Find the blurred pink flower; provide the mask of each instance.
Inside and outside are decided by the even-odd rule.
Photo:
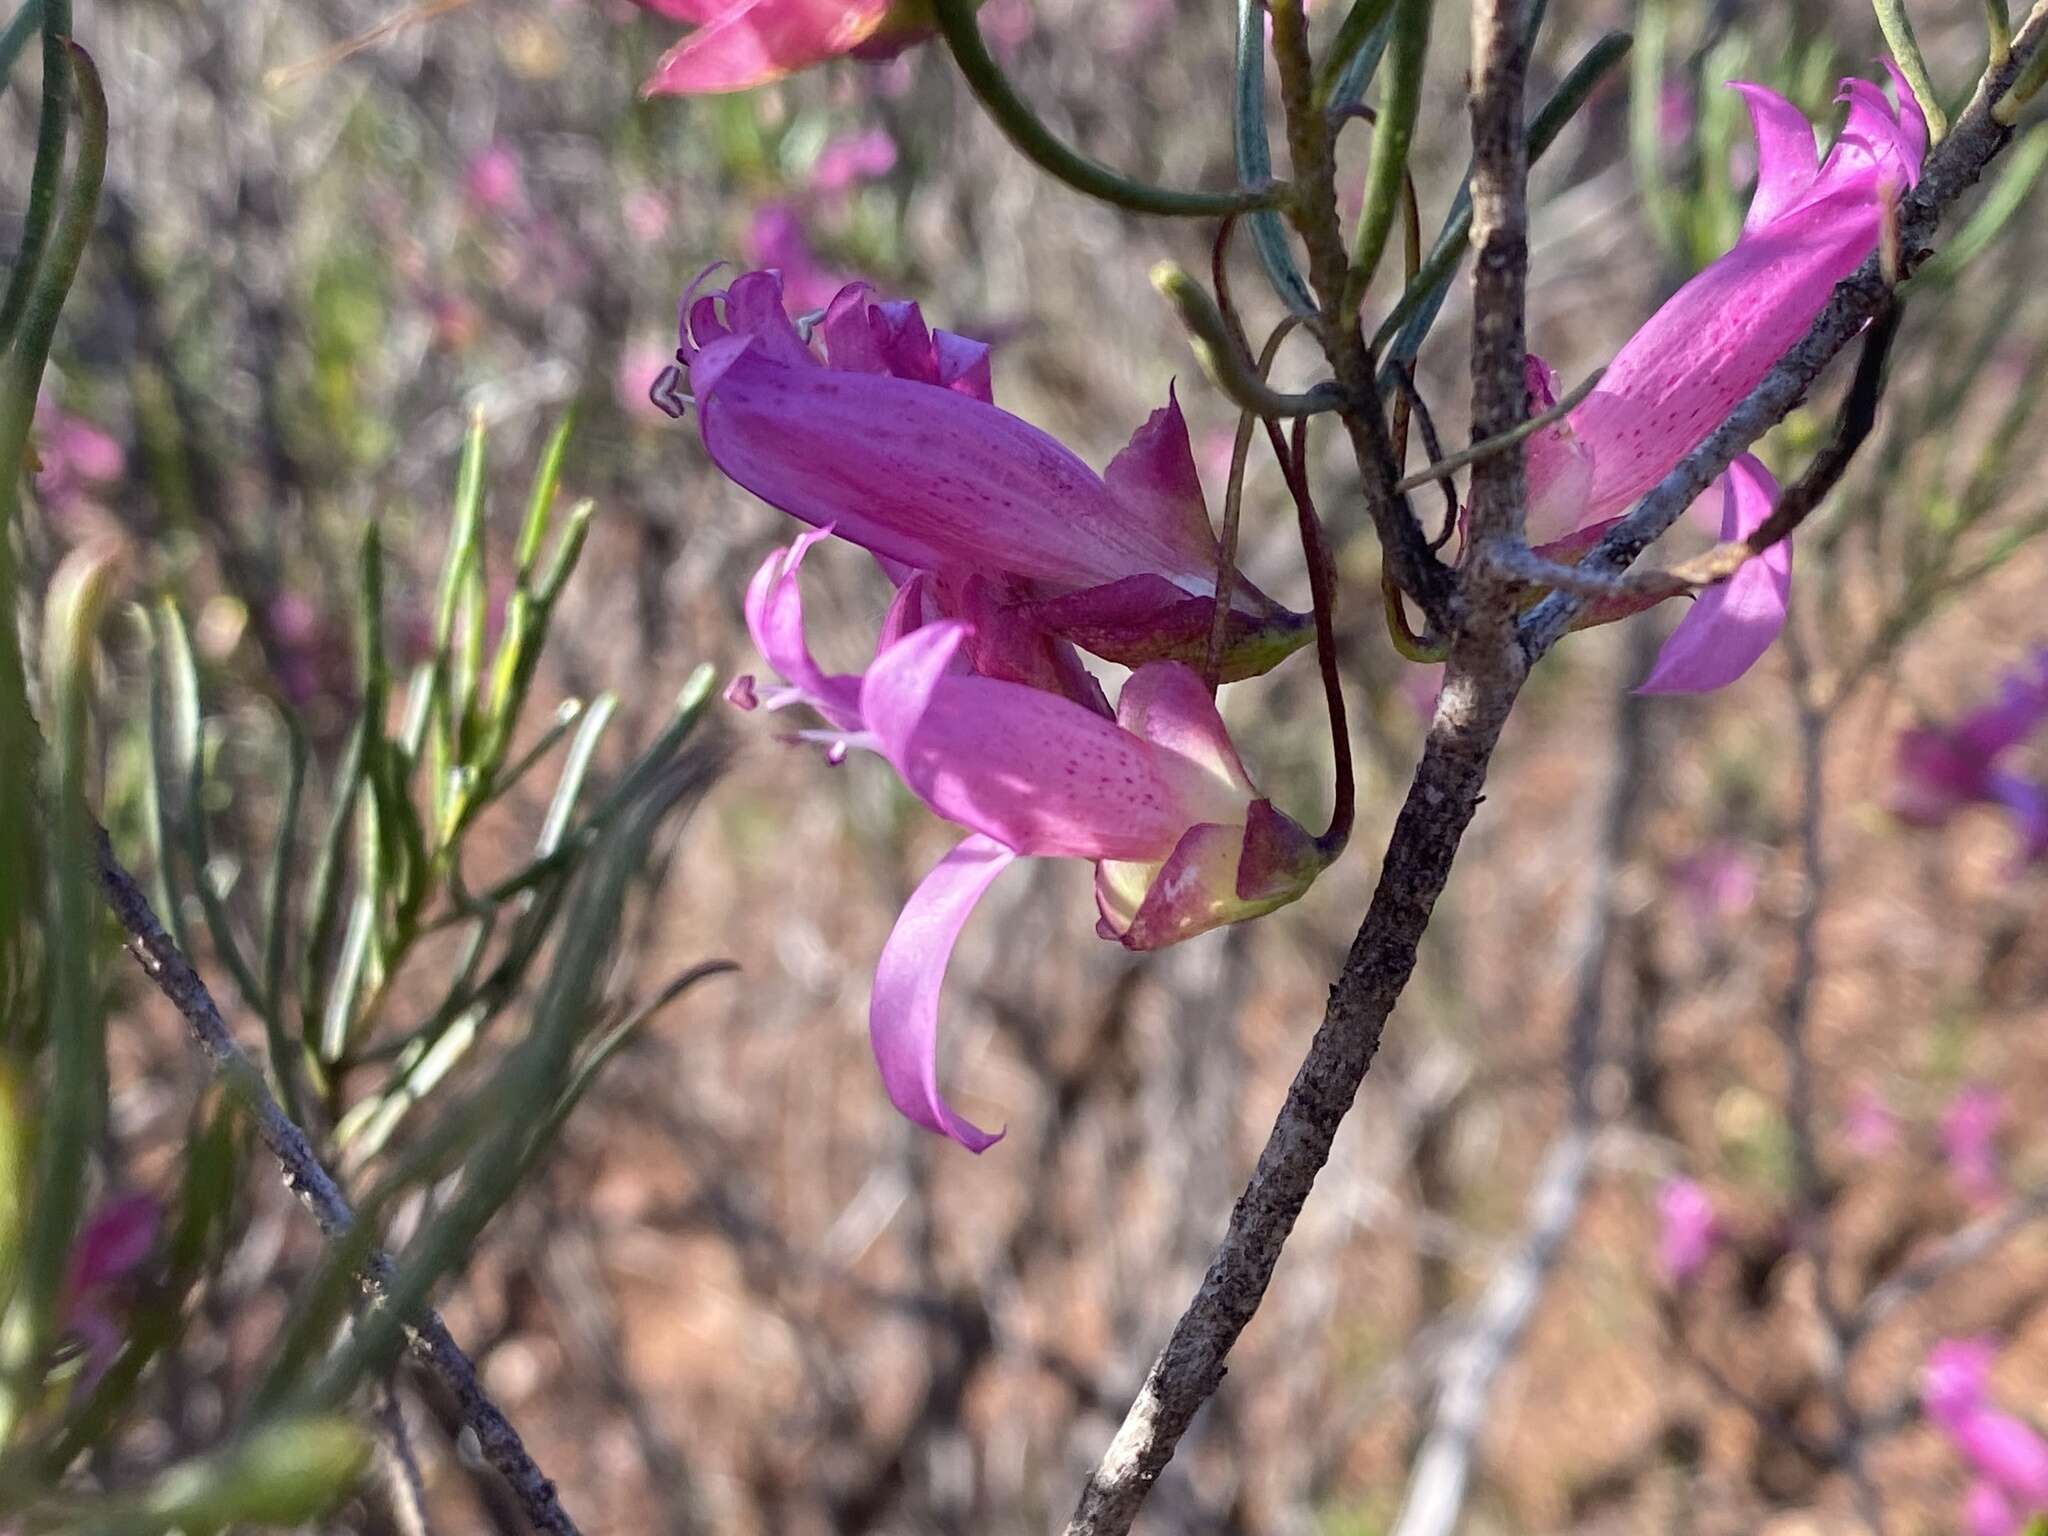
[[[1754,903],[1760,882],[1760,862],[1754,848],[1744,843],[1726,840],[1709,844],[1680,860],[1671,870],[1672,883],[1696,927],[1711,930],[1748,911]]]
[[[1667,82],[1658,93],[1657,134],[1660,145],[1667,153],[1683,149],[1691,139],[1696,119],[1696,102],[1690,82],[1680,79]]]
[[[662,196],[643,186],[625,192],[621,206],[622,219],[631,238],[643,245],[657,241],[667,233],[671,216],[669,204]]]
[[[117,1354],[121,1343],[121,1318],[127,1307],[130,1282],[144,1269],[156,1245],[164,1217],[155,1199],[141,1195],[108,1197],[84,1220],[73,1243],[66,1276],[66,1326],[86,1344],[85,1384],[95,1383]]]
[[[36,474],[37,489],[50,509],[60,516],[91,500],[98,491],[119,481],[125,470],[125,451],[110,434],[88,421],[51,404],[46,397],[38,400],[36,411],[36,452],[40,466]]]
[[[1964,1508],[1972,1532],[2014,1531],[2026,1517],[2048,1512],[2048,1442],[2031,1424],[1994,1406],[1989,1396],[1989,1377],[1997,1349],[1991,1340],[1978,1338],[1942,1340],[1931,1351],[1923,1373],[1921,1399],[1926,1414],[1977,1476]]]
[[[1980,1479],[1972,1482],[1966,1495],[1964,1506],[1964,1519],[1970,1536],[2020,1536],[2024,1529],[2022,1518],[2008,1497],[1996,1483]]]
[[[2013,816],[2021,836],[2023,861],[2048,859],[2048,787],[1999,765],[2000,760],[2038,731],[2048,719],[2048,646],[2037,648],[2026,663],[2001,677],[1998,699],[1946,725],[1924,725],[1902,732],[1896,750],[1889,808],[1901,821],[1920,826],[1939,826],[1964,807],[1975,804],[1998,806]]]
[[[828,142],[820,152],[809,171],[808,186],[811,192],[823,196],[841,195],[858,184],[885,176],[895,167],[898,157],[897,141],[883,128],[875,128],[860,133],[841,136]]]
[[[1922,1405],[1931,1420],[1944,1429],[1950,1429],[1986,1405],[1991,1371],[1996,1359],[1996,1344],[1988,1338],[1942,1339],[1931,1350],[1922,1375]]]
[[[845,54],[884,60],[930,34],[929,24],[913,0],[639,0],[647,10],[691,25],[692,30],[664,55],[642,89],[642,95],[723,93],[751,89]]]
[[[809,242],[799,208],[787,200],[769,200],[756,207],[740,244],[748,264],[780,273],[784,296],[799,314],[822,310],[849,280],[843,275],[829,271],[817,258]]]
[[[1414,711],[1418,718],[1425,723],[1433,719],[1446,668],[1443,663],[1419,663],[1404,666],[1398,678],[1397,687],[1400,695]]]
[[[528,206],[522,162],[516,150],[504,141],[496,141],[470,160],[464,176],[465,194],[472,205],[481,211],[505,217],[516,217],[526,212]]]
[[[1887,209],[1918,177],[1927,140],[1926,121],[1894,68],[1897,109],[1868,80],[1843,80],[1848,119],[1824,162],[1818,157],[1811,124],[1792,103],[1757,85],[1736,83],[1748,104],[1760,153],[1758,182],[1741,236],[1733,248],[1683,286],[1618,352],[1595,391],[1558,426],[1535,434],[1527,446],[1530,540],[1553,546],[1618,515],[1661,480],[1748,393],[1820,312],[1833,288],[1874,250]],[[1665,646],[1643,690],[1694,693],[1724,686],[1748,671],[1782,628],[1790,576],[1790,548],[1782,542],[1700,596]],[[1767,516],[1779,489],[1759,460],[1744,454],[1725,475],[1717,533],[1722,540],[1746,535]],[[1555,399],[1554,374],[1535,358],[1529,371],[1532,409]]]
[[[1866,1084],[1859,1087],[1851,1097],[1845,1120],[1845,1133],[1851,1147],[1858,1156],[1869,1159],[1882,1157],[1897,1149],[1900,1139],[1897,1118],[1882,1093],[1874,1086]]]
[[[990,50],[1000,60],[1007,64],[1036,33],[1037,23],[1033,0],[985,0],[978,17],[983,38]]]
[[[2005,1113],[2003,1097],[1991,1088],[1976,1086],[1959,1091],[1942,1116],[1938,1131],[1951,1175],[1963,1195],[1977,1205],[1996,1204],[2005,1191],[1996,1144]]]
[[[666,415],[650,398],[655,383],[673,363],[673,351],[656,341],[642,339],[630,343],[621,351],[614,379],[615,398],[622,411],[630,417],[655,422],[666,421]]]
[[[1667,1284],[1680,1287],[1690,1282],[1705,1265],[1720,1240],[1720,1225],[1710,1197],[1701,1185],[1689,1179],[1677,1178],[1666,1181],[1657,1194],[1657,1211],[1659,1222],[1657,1265]]]

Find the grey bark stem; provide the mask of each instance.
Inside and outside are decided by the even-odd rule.
[[[163,927],[134,878],[119,864],[103,829],[97,833],[97,875],[105,900],[125,933],[127,947],[150,980],[186,1020],[202,1051],[253,1117],[260,1136],[281,1167],[287,1183],[330,1241],[350,1231],[355,1213],[301,1129],[281,1110],[256,1066],[236,1042],[207,987]],[[424,1310],[407,1329],[410,1355],[447,1386],[459,1407],[463,1425],[475,1434],[484,1459],[504,1478],[534,1531],[546,1536],[578,1536],[577,1528],[559,1503],[555,1486],[532,1459],[515,1428],[484,1391],[472,1363],[435,1312]],[[394,1271],[390,1258],[380,1250],[372,1250],[361,1277],[366,1295],[381,1299]]]

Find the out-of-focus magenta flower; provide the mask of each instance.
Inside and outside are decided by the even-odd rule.
[[[896,140],[883,128],[874,128],[864,132],[842,136],[829,141],[820,152],[810,168],[807,181],[810,191],[821,196],[841,195],[860,183],[881,178],[894,169],[898,159]]]
[[[279,686],[290,703],[302,709],[320,696],[346,693],[349,682],[350,652],[346,631],[305,593],[296,589],[280,592],[264,609]]]
[[[2016,1531],[2026,1517],[2048,1512],[2048,1441],[2032,1425],[1994,1406],[1989,1395],[1989,1378],[1996,1354],[1995,1344],[1986,1338],[1942,1340],[1931,1351],[1923,1373],[1921,1403],[1930,1421],[1940,1429],[1977,1476],[1964,1510],[1972,1532]]]
[[[1997,1484],[1980,1478],[1972,1483],[1965,1497],[1964,1510],[1965,1523],[1971,1536],[2020,1536],[2024,1528],[2022,1518],[2010,1499]]]
[[[1725,839],[1708,845],[1683,858],[1671,870],[1672,883],[1695,924],[1703,930],[1711,930],[1747,912],[1754,903],[1760,882],[1759,860],[1753,847]]]
[[[469,161],[464,178],[464,191],[469,201],[479,210],[506,217],[522,216],[528,208],[523,166],[517,151],[504,141],[496,141]]]
[[[1979,1085],[1959,1092],[1941,1117],[1939,1133],[1949,1170],[1960,1191],[1976,1205],[1996,1204],[2005,1192],[1996,1143],[2005,1114],[2003,1097],[1993,1090]]]
[[[666,421],[666,415],[650,400],[651,391],[670,364],[671,354],[659,341],[644,339],[630,343],[621,351],[614,379],[615,400],[628,416],[657,422]]]
[[[1657,484],[1755,385],[1816,318],[1833,288],[1874,250],[1887,207],[1917,179],[1928,139],[1924,116],[1896,69],[1888,64],[1901,104],[1896,108],[1868,80],[1844,80],[1840,98],[1850,105],[1845,125],[1824,163],[1817,154],[1812,127],[1794,105],[1758,85],[1741,84],[1758,141],[1759,178],[1742,234],[1733,249],[1689,281],[1621,348],[1594,392],[1562,423],[1531,438],[1528,446],[1529,538],[1550,545],[1613,517]],[[1645,691],[1701,691],[1722,686],[1745,672],[1782,626],[1790,553],[1783,543],[1701,598],[1661,655]],[[1725,476],[1720,524],[1722,538],[1746,535],[1768,512],[1778,490],[1759,462],[1745,455]],[[1531,368],[1532,407],[1554,398],[1551,373],[1538,359]]]
[[[1095,862],[1099,933],[1132,949],[1151,949],[1270,911],[1299,897],[1329,860],[1328,852],[1255,790],[1200,677],[1179,662],[1147,662],[1130,675],[1110,719],[1091,680],[1050,673],[1037,683],[990,675],[975,652],[987,638],[956,618],[924,620],[927,574],[907,576],[883,622],[876,656],[863,674],[827,674],[809,653],[797,583],[798,565],[824,529],[769,557],[748,590],[745,615],[756,645],[789,686],[761,696],[748,684],[745,697],[772,710],[802,702],[822,717],[835,755],[857,746],[879,752],[927,806],[970,832],[933,870],[908,901],[880,957],[870,1007],[871,1040],[888,1095],[905,1116],[978,1152],[998,1139],[954,1113],[936,1086],[938,1000],[951,951],[974,903],[1016,857],[1076,857]]]
[[[129,1284],[144,1269],[155,1247],[164,1218],[156,1200],[139,1194],[105,1199],[84,1221],[73,1243],[66,1274],[66,1327],[86,1345],[85,1380],[88,1386],[99,1378],[118,1352],[121,1344],[121,1317],[126,1308]]]
[[[2024,665],[2002,678],[1998,699],[1946,726],[1925,725],[1903,732],[1897,746],[1888,808],[1901,820],[1917,826],[1938,826],[1969,804],[1999,806],[2013,816],[2021,836],[2023,861],[2048,860],[2048,787],[2000,765],[2000,760],[2048,722],[2048,647],[2041,647]]]
[[[1658,92],[1657,117],[1657,137],[1662,147],[1667,153],[1683,149],[1691,138],[1696,123],[1696,104],[1691,83],[1682,79],[1667,81]]]
[[[1156,411],[1100,476],[1050,435],[993,405],[987,346],[927,327],[916,304],[872,302],[865,284],[843,288],[816,326],[822,358],[787,317],[777,275],[755,271],[736,280],[722,297],[686,297],[679,359],[688,376],[706,449],[724,474],[772,505],[862,546],[902,569],[929,572],[954,591],[973,575],[990,581],[989,597],[1028,622],[1112,661],[1134,666],[1153,660],[1202,661],[1209,643],[1219,553],[1178,403]],[[1308,641],[1310,626],[1239,578],[1233,585],[1221,663],[1225,680],[1260,674]]]
[[[803,216],[796,204],[783,200],[768,200],[755,207],[742,241],[742,251],[752,266],[773,269],[780,274],[784,299],[800,314],[822,310],[847,283],[845,276],[831,272],[817,259],[805,232]]]
[[[664,55],[642,90],[643,95],[723,93],[751,89],[850,52],[865,58],[886,59],[930,34],[929,8],[920,0],[639,0],[649,10],[694,28]]]
[[[1033,0],[986,0],[979,17],[981,33],[992,54],[1005,63],[1010,62],[1037,31],[1037,20]]]
[[[1987,1405],[1990,1374],[1996,1359],[1996,1346],[1990,1339],[1978,1338],[1940,1340],[1931,1351],[1923,1371],[1922,1404],[1931,1421],[1948,1431]]]
[[[1668,1284],[1679,1287],[1688,1283],[1702,1270],[1717,1245],[1721,1234],[1720,1223],[1709,1195],[1701,1185],[1689,1179],[1679,1178],[1668,1180],[1660,1189],[1656,1200],[1659,1225],[1657,1260],[1659,1270]]]
[[[1845,1119],[1845,1134],[1852,1149],[1858,1156],[1868,1159],[1880,1158],[1896,1150],[1901,1140],[1897,1118],[1881,1091],[1865,1083],[1851,1096]]]
[[[628,233],[637,243],[648,244],[661,239],[668,231],[671,220],[671,206],[661,195],[647,188],[641,187],[626,191],[621,202],[621,216]]]
[[[125,452],[110,434],[87,420],[39,399],[36,410],[37,487],[47,506],[60,516],[91,500],[98,491],[119,481],[125,471]]]

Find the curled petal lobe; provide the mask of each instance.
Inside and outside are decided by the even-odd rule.
[[[1757,143],[1758,180],[1744,226],[1744,236],[1751,235],[1797,204],[1810,191],[1819,173],[1819,159],[1812,125],[1800,109],[1769,88],[1746,82],[1730,82],[1731,88],[1741,94],[1748,109]]]
[[[778,550],[763,563],[750,584],[743,606],[749,631],[761,655],[792,685],[762,700],[771,711],[798,702],[808,704],[837,729],[852,732],[860,731],[860,678],[850,675],[828,675],[817,666],[808,649],[798,582],[798,568],[809,549],[830,532],[816,529],[801,536],[788,551]]]
[[[1782,540],[1744,563],[1729,580],[1705,590],[1666,642],[1651,673],[1639,690],[1646,693],[1701,692],[1722,687],[1742,676],[1768,648],[1784,625],[1789,594],[1791,555],[1789,542]],[[1723,475],[1722,539],[1744,538],[1767,518],[1778,493],[1777,483],[1753,455],[1744,455]]]
[[[950,666],[965,637],[965,625],[944,620],[915,631],[876,659],[862,684],[861,709],[879,747],[910,788],[939,814],[1027,855],[1133,859],[1164,858],[1191,820],[1143,742],[1077,703],[1023,685],[952,673]]]
[[[1152,413],[1104,471],[1104,479],[1112,495],[1126,507],[1137,524],[1153,529],[1160,549],[1175,553],[1187,572],[1212,577],[1217,558],[1217,548],[1193,456],[1189,434],[1175,395],[1170,389],[1168,405]]]
[[[945,972],[961,929],[979,898],[1015,856],[1012,850],[987,837],[974,834],[955,847],[922,882],[902,910],[878,963],[869,1014],[871,1044],[890,1101],[910,1120],[979,1154],[1002,1135],[983,1131],[953,1111],[938,1088],[936,1061],[939,1001]]]

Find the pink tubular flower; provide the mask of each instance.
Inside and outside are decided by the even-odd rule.
[[[693,26],[693,31],[664,55],[642,90],[643,95],[724,93],[751,89],[850,52],[868,58],[887,58],[929,34],[929,20],[918,0],[639,0],[646,9]]]
[[[1759,85],[1737,84],[1749,108],[1758,143],[1758,183],[1741,236],[1734,247],[1684,286],[1621,348],[1593,393],[1560,425],[1530,438],[1528,528],[1532,542],[1555,543],[1617,515],[1654,486],[1743,399],[1819,314],[1835,284],[1853,272],[1876,246],[1886,209],[1918,177],[1928,138],[1924,116],[1895,68],[1888,64],[1900,101],[1895,109],[1876,85],[1854,78],[1841,83],[1848,119],[1824,163],[1816,152],[1812,127],[1793,105]],[[1645,688],[1649,691],[1699,691],[1726,685],[1750,666],[1782,626],[1790,553],[1782,543],[1702,598],[1669,644]],[[1778,488],[1753,458],[1732,465],[1723,493],[1722,537],[1745,534],[1767,515]],[[1551,395],[1551,372],[1532,359],[1532,406]]]
[[[1316,841],[1257,794],[1199,677],[1179,662],[1147,662],[1126,681],[1113,719],[1086,673],[1060,665],[1063,647],[1034,647],[1028,630],[1004,634],[1000,611],[988,635],[955,618],[926,619],[933,581],[921,572],[905,579],[883,624],[876,657],[862,675],[826,673],[809,654],[796,571],[821,529],[768,558],[748,590],[745,613],[756,644],[790,686],[744,696],[774,710],[801,701],[823,718],[835,754],[857,745],[880,753],[932,810],[970,831],[911,895],[880,957],[870,1007],[871,1040],[887,1093],[903,1115],[978,1152],[998,1139],[955,1114],[937,1088],[938,997],[953,946],[974,902],[1016,857],[1084,857],[1097,866],[1098,933],[1134,949],[1155,948],[1272,910],[1301,896],[1329,859]]]
[[[107,1198],[89,1215],[77,1233],[69,1258],[66,1281],[66,1326],[87,1345],[85,1377],[88,1384],[97,1380],[118,1352],[121,1340],[119,1321],[126,1285],[142,1271],[156,1245],[164,1214],[155,1200],[140,1194]]]
[[[1690,1282],[1707,1263],[1719,1241],[1720,1225],[1710,1197],[1701,1185],[1689,1179],[1679,1178],[1666,1181],[1657,1194],[1659,1226],[1657,1265],[1669,1285],[1682,1286]]]
[[[807,180],[811,193],[827,197],[843,194],[858,184],[885,176],[895,167],[898,157],[897,141],[884,129],[876,128],[861,133],[835,138],[825,145],[810,168]]]
[[[736,279],[722,297],[686,295],[679,360],[686,370],[707,452],[725,475],[771,504],[866,548],[898,569],[927,572],[953,588],[973,574],[989,579],[1009,613],[1109,660],[1132,666],[1153,660],[1202,661],[1209,644],[1218,554],[1184,421],[1171,396],[1100,476],[1050,435],[993,405],[987,345],[927,327],[915,303],[874,303],[861,283],[842,288],[815,327],[824,355],[815,353],[786,314],[778,274],[754,271]],[[1261,674],[1310,639],[1310,625],[1239,579],[1234,584],[1220,668],[1224,681]],[[671,386],[656,397],[677,415],[682,404]]]

